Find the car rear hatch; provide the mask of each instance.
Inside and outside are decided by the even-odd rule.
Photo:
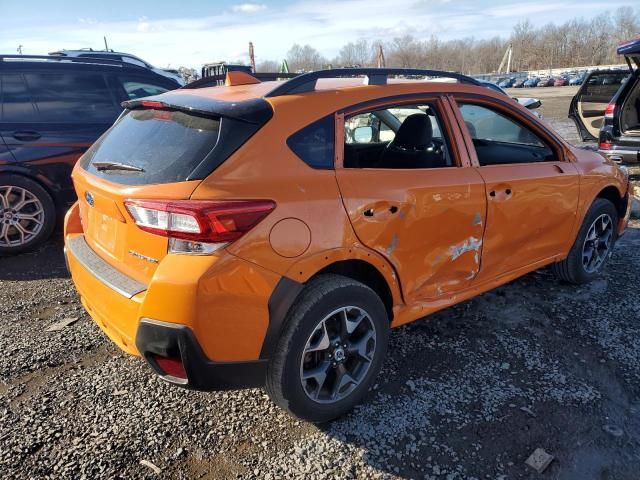
[[[617,49],[617,53],[624,56],[630,68],[633,69],[634,64],[636,68],[640,68],[640,37],[631,40],[623,43],[619,45]]]
[[[177,91],[124,103],[126,110],[118,120],[85,154],[74,171],[73,178],[79,201],[80,215],[87,243],[101,258],[121,272],[146,285],[153,275],[158,264],[167,253],[169,240],[166,235],[160,235],[145,226],[152,219],[139,217],[146,215],[163,216],[164,212],[136,209],[135,205],[145,201],[153,205],[174,205],[188,199],[200,182],[214,170],[255,133],[272,115],[271,107],[265,100],[257,99],[234,102],[227,102],[186,91]]]
[[[629,70],[603,70],[591,72],[585,79],[577,93],[572,99],[570,106],[568,117],[574,120],[580,136],[583,141],[590,141],[597,140],[604,120],[607,107],[629,75]]]

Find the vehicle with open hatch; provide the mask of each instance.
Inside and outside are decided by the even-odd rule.
[[[200,390],[264,386],[275,404],[304,419],[320,423],[341,415],[363,399],[381,369],[391,329],[467,299],[549,264],[564,282],[586,283],[600,275],[629,219],[629,181],[619,167],[598,154],[571,146],[519,103],[460,74],[425,70],[385,69],[339,69],[303,74],[285,82],[262,82],[243,72],[228,72],[226,86],[201,89],[196,81],[190,87],[125,103],[127,111],[87,152],[72,171],[78,199],[65,218],[65,251],[71,274],[85,308],[107,335],[126,352],[141,356],[156,374],[172,384]]]
[[[569,116],[576,124],[579,134],[584,141],[598,141],[598,152],[617,162],[637,166],[640,161],[640,38],[621,44],[616,51],[625,57],[628,69],[604,70],[594,71],[589,74],[571,102]]]
[[[76,198],[71,179],[71,172],[77,160],[113,123],[122,112],[121,101],[162,93],[180,87],[175,81],[135,65],[105,59],[71,58],[56,56],[0,55],[0,255],[16,254],[36,248],[48,238]]]

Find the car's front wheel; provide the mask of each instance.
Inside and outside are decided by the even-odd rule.
[[[553,270],[557,277],[564,281],[576,284],[583,284],[594,280],[604,269],[612,253],[617,236],[618,214],[614,205],[608,200],[601,198],[597,198],[588,210],[575,242],[566,259],[553,265]]]
[[[389,332],[389,321],[385,307],[376,293],[364,284],[338,275],[321,275],[309,282],[289,312],[283,333],[274,356],[270,362],[267,375],[266,390],[277,405],[298,417],[313,422],[325,422],[340,416],[348,411],[364,397],[380,371],[386,351]]]
[[[21,253],[35,248],[50,236],[55,226],[56,216],[53,200],[46,190],[36,182],[23,176],[11,174],[0,175],[0,255]]]

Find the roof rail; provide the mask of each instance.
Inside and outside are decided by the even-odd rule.
[[[0,54],[0,62],[7,60],[22,60],[26,61],[33,60],[44,60],[58,62],[65,62],[80,63],[100,65],[107,65],[119,67],[123,67],[125,65],[122,61],[89,57],[73,57],[53,55],[8,55]],[[126,66],[128,67],[145,68],[136,65],[127,63]]]
[[[324,78],[334,78],[360,76],[367,76],[365,83],[369,85],[383,85],[387,83],[387,76],[399,76],[439,77],[456,79],[460,82],[480,86],[480,84],[477,80],[462,74],[437,70],[421,69],[395,68],[343,68],[341,69],[335,69],[321,70],[300,75],[289,80],[268,93],[265,97],[272,97],[300,93],[304,93],[314,91],[318,80]]]

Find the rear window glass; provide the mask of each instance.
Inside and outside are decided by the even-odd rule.
[[[168,89],[159,85],[153,84],[143,80],[124,78],[120,77],[124,89],[129,99],[136,99],[144,97],[158,95],[167,92]]]
[[[289,148],[301,159],[311,167],[317,169],[333,169],[334,163],[335,128],[334,117],[330,115],[307,126],[291,136],[287,141]]]
[[[81,160],[81,166],[91,173],[115,183],[137,185],[185,181],[198,164],[200,164],[216,145],[220,128],[219,118],[206,117],[173,110],[136,109],[128,112],[91,147]],[[142,171],[131,171],[138,168]],[[100,164],[100,169],[95,165]]]
[[[608,73],[592,74],[585,84],[582,94],[586,101],[595,101],[604,103],[608,103],[617,92],[622,84],[629,74],[628,72],[614,72],[612,73]]]

